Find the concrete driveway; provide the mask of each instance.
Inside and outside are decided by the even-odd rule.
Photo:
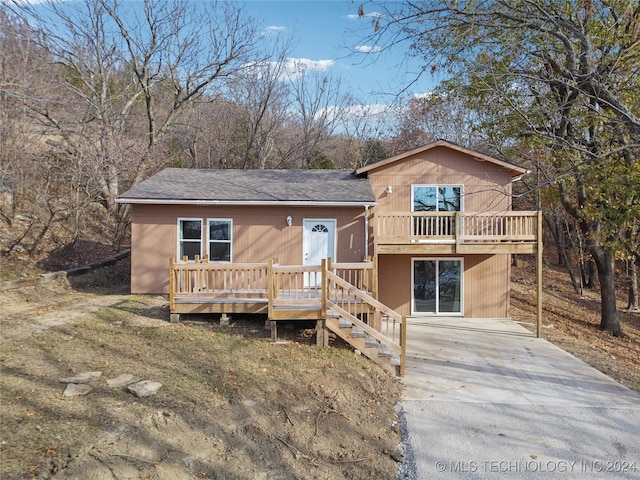
[[[540,339],[513,321],[502,319],[495,320],[454,318],[409,318],[407,330],[408,341],[404,399],[399,408],[405,429],[405,459],[399,479],[454,479],[544,478],[563,479],[640,478],[640,396],[545,340]]]

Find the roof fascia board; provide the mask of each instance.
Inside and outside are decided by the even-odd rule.
[[[479,161],[487,161],[503,167],[514,172],[514,176],[520,176],[529,173],[529,170],[511,164],[452,143],[440,140],[427,145],[389,158],[385,160],[356,169],[354,173],[357,175],[370,171],[409,157],[417,153],[421,153],[437,147],[446,147],[455,150],[473,157]]]
[[[376,206],[378,202],[330,202],[308,201],[232,201],[210,200],[192,200],[170,199],[129,198],[118,198],[115,203],[122,204],[168,205],[189,205],[212,206],[322,206],[349,207]]]

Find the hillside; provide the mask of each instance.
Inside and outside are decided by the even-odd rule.
[[[567,271],[553,264],[549,259],[553,254],[550,249],[546,255],[543,272],[543,322],[542,337],[555,344],[619,382],[640,393],[640,313],[622,311],[626,306],[626,292],[621,271],[619,276],[618,303],[622,327],[626,336],[622,338],[615,338],[599,329],[600,317],[600,299],[597,291],[585,290],[582,298],[574,292]],[[533,258],[519,257],[519,266],[512,269],[511,315],[517,321],[521,321],[528,328],[534,331],[536,302],[535,293],[535,267]]]
[[[400,382],[341,344],[324,350],[313,345],[316,336],[309,329],[280,329],[284,343],[273,344],[263,319],[236,319],[226,328],[208,318],[196,318],[177,324],[169,324],[165,297],[129,295],[122,265],[71,279],[74,284],[49,284],[2,292],[0,305],[3,312],[0,365],[1,447],[2,463],[0,477],[4,480],[22,478],[68,478],[99,479],[126,478],[167,479],[255,479],[396,478],[399,459],[400,425],[394,409],[400,398]],[[138,398],[122,386],[109,386],[108,381],[125,374],[163,384],[154,396]],[[97,371],[103,374],[89,384],[93,389],[87,396],[63,397],[66,383],[60,380],[80,373]]]
[[[312,325],[280,329],[284,344],[273,344],[263,319],[236,319],[226,328],[206,316],[175,324],[167,323],[167,303],[165,297],[128,295],[128,263],[124,261],[70,281],[6,291],[0,297],[2,324],[0,368],[2,479],[33,478],[86,478],[98,480],[117,477],[190,479],[195,478],[301,478],[396,479],[401,453],[401,428],[394,408],[401,398],[401,383],[335,340],[329,350],[315,347]],[[599,331],[598,293],[589,291],[584,299],[576,297],[565,272],[547,263],[544,272],[544,337],[640,393],[640,316],[636,313],[621,313],[626,338],[616,339]],[[534,329],[535,291],[533,260],[522,257],[513,269],[512,312],[514,319]],[[124,374],[162,383],[162,387],[154,397],[137,398],[122,387],[110,387],[106,381]],[[65,398],[63,378],[95,370],[103,373],[86,396]]]

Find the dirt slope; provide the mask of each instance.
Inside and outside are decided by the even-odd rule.
[[[230,327],[222,327],[207,317],[177,324],[168,323],[167,301],[164,297],[127,295],[127,263],[121,265],[66,282],[3,292],[0,296],[0,447],[2,479],[35,478],[101,479],[124,478],[153,479],[336,479],[395,479],[401,454],[397,451],[401,434],[394,408],[401,395],[400,383],[334,340],[330,349],[316,348],[312,328],[279,329],[288,343],[273,345],[263,319],[234,319]],[[572,291],[565,272],[547,262],[544,274],[544,337],[640,393],[640,316],[636,313],[621,313],[626,338],[616,340],[598,329],[599,315],[597,291],[580,298]],[[533,329],[535,301],[533,262],[523,257],[513,270],[512,317]],[[125,373],[164,384],[155,396],[137,399],[124,388],[108,388],[106,380]],[[92,383],[93,391],[85,397],[63,398],[64,385],[58,379],[84,371],[102,371],[102,377]]]
[[[168,324],[165,298],[126,295],[126,288],[71,287],[63,284],[5,292],[0,301],[2,312],[0,375],[2,479],[33,478],[100,479],[127,478],[152,479],[335,479],[396,479],[400,431],[394,408],[400,397],[400,383],[342,345],[324,350],[313,345],[312,330],[280,328],[287,343],[273,345],[263,319],[233,321],[228,328],[204,318],[178,324]],[[127,373],[163,384],[157,395],[139,399],[123,388],[110,388],[105,380]],[[62,397],[65,386],[59,379],[84,371],[101,371],[103,376],[91,383],[94,391],[83,397]],[[94,285],[109,283],[94,279]]]

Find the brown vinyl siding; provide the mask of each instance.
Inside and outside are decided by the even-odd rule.
[[[378,282],[379,300],[384,304],[403,315],[411,315],[411,283],[412,279],[411,270],[411,256],[407,255],[380,255],[378,258]]]
[[[164,205],[132,205],[132,260],[131,289],[133,293],[168,293],[169,258],[177,256],[177,230],[178,218],[202,218],[204,230],[208,218],[233,219],[232,252],[234,263],[266,262],[269,258],[278,258],[281,264],[296,265],[302,263],[303,219],[311,218],[326,219],[336,219],[337,262],[359,262],[364,260],[364,207],[326,207],[218,206]],[[286,218],[289,214],[293,220],[291,227],[287,226]],[[203,242],[203,253],[207,247]]]
[[[475,318],[509,318],[510,265],[511,256],[507,254],[500,255],[471,255],[465,256],[464,287],[465,316]]]
[[[368,176],[378,203],[371,211],[412,211],[411,185],[461,185],[463,189],[463,210],[469,212],[503,211],[512,209],[510,203],[512,172],[502,166],[474,158],[462,152],[444,147],[435,147],[398,161],[370,170]],[[480,318],[507,317],[509,301],[510,255],[453,255],[452,258],[463,258],[464,267],[463,280],[463,316]],[[412,258],[447,258],[447,256],[394,254],[396,255],[378,255],[380,301],[404,315],[411,315],[412,281]],[[392,188],[392,193],[386,193],[389,184]],[[373,236],[373,224],[369,232]]]
[[[511,183],[512,179],[511,172],[500,166],[477,160],[463,153],[443,147],[436,147],[399,162],[388,164],[367,173],[379,206],[375,207],[378,211],[411,211],[411,185],[463,185],[463,210],[477,212],[509,210],[510,206]],[[386,193],[388,185],[392,185],[392,194]]]
[[[463,277],[463,313],[464,317],[481,318],[504,318],[509,316],[509,295],[510,255],[455,255],[450,257],[442,256],[380,255],[378,259],[379,275],[379,298],[381,302],[403,315],[411,315],[412,281],[412,258],[462,258],[464,266]]]

